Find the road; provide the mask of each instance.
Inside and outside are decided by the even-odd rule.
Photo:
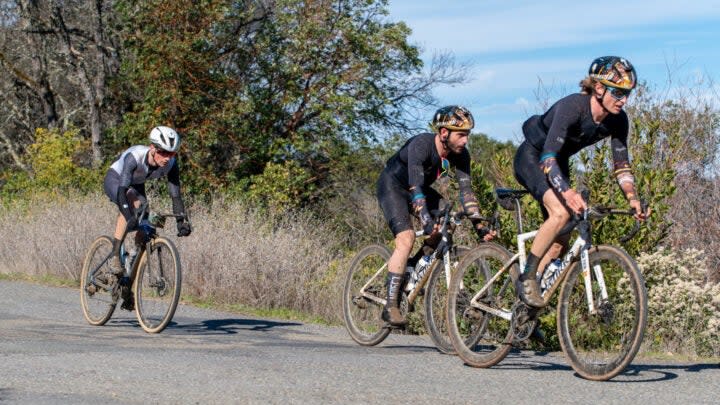
[[[167,403],[197,404],[220,403],[304,404],[335,403],[351,404],[368,403],[414,404],[447,403],[518,403],[547,404],[570,403],[637,404],[716,403],[720,393],[720,365],[637,359],[625,373],[608,382],[591,382],[579,378],[566,363],[562,353],[513,352],[495,368],[476,369],[462,365],[457,357],[439,354],[427,337],[392,335],[379,346],[368,348],[355,344],[341,327],[329,327],[290,321],[262,319],[180,305],[171,325],[162,334],[150,335],[142,331],[132,313],[118,310],[106,327],[92,327],[83,318],[77,290],[43,286],[19,282],[0,281],[0,403],[98,404]]]

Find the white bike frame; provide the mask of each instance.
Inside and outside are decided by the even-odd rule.
[[[521,269],[525,267],[526,257],[525,243],[534,238],[539,231],[535,231],[518,234],[517,239],[518,252],[487,282],[479,292],[474,295],[470,302],[471,306],[510,321],[512,317],[512,311],[509,309],[505,310],[494,308],[480,302],[480,298],[484,296],[489,289],[516,261]],[[568,270],[572,261],[579,255],[581,260],[582,272],[586,294],[589,314],[595,315],[597,311],[592,290],[592,278],[589,260],[589,248],[586,248],[587,242],[580,234],[562,260],[562,271],[564,272]],[[604,276],[600,265],[595,265],[592,269],[599,286],[601,298],[604,300],[608,300],[608,294],[604,280]],[[548,291],[555,291],[549,288],[543,292],[543,298]],[[564,275],[557,278],[556,282],[564,278]]]

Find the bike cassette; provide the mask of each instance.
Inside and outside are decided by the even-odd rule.
[[[528,339],[537,325],[538,321],[537,316],[539,309],[531,308],[520,301],[517,301],[513,306],[512,311],[511,326],[513,333],[513,343],[517,343],[522,342]]]

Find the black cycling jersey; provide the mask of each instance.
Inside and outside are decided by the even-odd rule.
[[[532,116],[522,126],[527,143],[539,152],[539,161],[531,164],[515,168],[516,176],[523,183],[528,183],[520,179],[529,180],[534,176],[524,171],[533,170],[534,163],[539,165],[537,170],[543,170],[549,182],[556,191],[561,192],[569,188],[568,174],[566,169],[569,158],[584,148],[609,136],[616,174],[630,170],[627,143],[629,128],[628,118],[624,110],[617,114],[608,114],[601,123],[594,123],[591,112],[590,95],[577,93],[567,96],[556,102],[545,114]]]
[[[390,175],[395,182],[403,187],[416,193],[425,193],[431,184],[443,175],[442,160],[435,145],[435,134],[429,133],[424,133],[411,138],[403,145],[399,151],[388,160],[382,175]],[[470,155],[466,148],[459,154],[450,153],[447,157],[450,167],[454,167],[460,188],[462,193],[471,192],[470,185]]]
[[[470,170],[470,155],[466,148],[459,154],[450,153],[447,158],[447,168],[443,169],[442,159],[435,145],[435,134],[429,133],[424,133],[409,139],[396,154],[389,159],[377,183],[377,197],[385,217],[394,235],[409,229],[413,229],[410,214],[410,206],[412,201],[420,197],[425,199],[430,210],[436,208],[440,197],[430,186],[450,168],[454,167],[460,190],[460,195],[475,196],[471,189]]]

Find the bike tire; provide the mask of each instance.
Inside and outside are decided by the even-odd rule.
[[[157,237],[150,244],[150,250],[145,250],[140,259],[134,283],[135,307],[137,318],[143,330],[149,333],[158,333],[165,329],[172,319],[180,299],[182,280],[181,264],[178,251],[172,241],[162,237]]]
[[[447,327],[449,337],[455,351],[465,364],[475,367],[487,368],[496,364],[506,357],[512,346],[513,332],[509,316],[516,298],[509,270],[495,281],[482,299],[483,302],[507,314],[508,319],[469,306],[469,300],[486,285],[489,281],[512,257],[509,251],[496,243],[484,243],[468,252],[458,266],[452,277],[448,294],[447,311]],[[513,264],[511,271],[518,271],[517,264]]]
[[[581,276],[583,270],[580,262],[573,263],[563,283],[557,313],[558,334],[561,346],[573,369],[581,376],[590,380],[602,381],[610,379],[622,372],[634,358],[640,348],[644,334],[647,320],[647,294],[644,279],[635,261],[621,248],[605,245],[592,247],[589,252],[590,266],[601,266],[608,293],[608,303],[601,302],[597,279],[592,271],[592,291],[597,312],[589,316],[584,282]]]
[[[111,276],[111,271],[109,267],[109,258],[112,251],[112,241],[110,237],[106,236],[100,236],[93,241],[84,259],[80,280],[80,291],[81,305],[84,316],[88,323],[95,326],[102,326],[110,319],[114,312],[117,305],[117,297],[113,297],[113,293],[117,291],[115,276]],[[107,279],[112,281],[108,287],[103,287],[104,284],[96,283],[95,277],[104,274]]]
[[[447,313],[446,309],[448,292],[448,287],[445,267],[441,259],[438,264],[434,267],[433,271],[425,288],[424,304],[426,329],[436,347],[441,353],[448,354],[455,354],[455,351],[450,340],[447,329]],[[471,249],[465,246],[455,246],[450,258],[451,262],[451,272],[454,272],[463,256]]]
[[[342,308],[346,329],[353,340],[362,346],[374,346],[383,341],[390,334],[390,329],[384,326],[384,322],[380,318],[383,305],[359,296],[359,291],[378,270],[387,263],[391,255],[390,249],[382,245],[372,244],[362,249],[353,259],[348,271],[343,292]],[[387,273],[387,269],[376,277],[366,290],[375,296],[385,299],[387,294],[385,280]]]

